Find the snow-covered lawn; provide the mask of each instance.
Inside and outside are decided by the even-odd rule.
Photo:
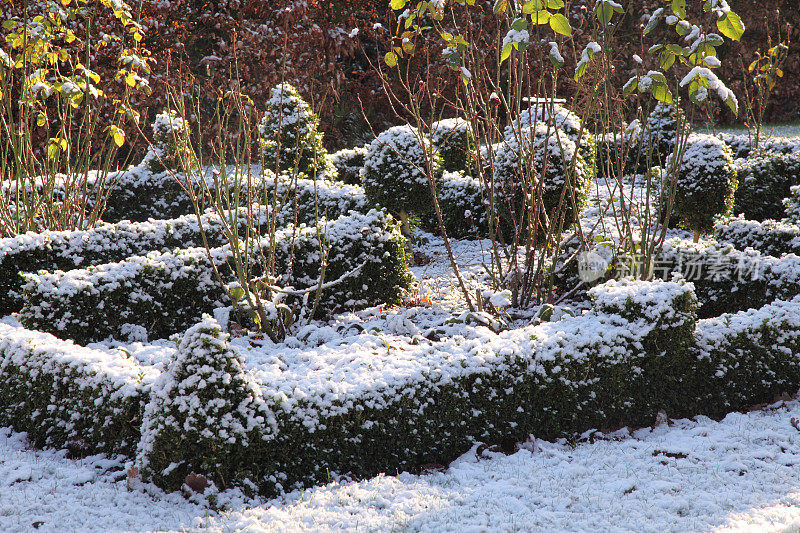
[[[446,471],[420,475],[383,476],[359,482],[340,482],[289,494],[283,499],[260,503],[231,500],[227,511],[217,514],[176,494],[166,495],[155,489],[129,488],[122,463],[100,457],[78,460],[66,459],[61,451],[27,449],[23,435],[0,429],[0,531],[34,530],[45,531],[143,531],[148,530],[275,531],[352,530],[375,531],[696,531],[724,530],[795,531],[800,529],[800,436],[791,418],[800,418],[800,401],[794,400],[745,414],[733,413],[719,423],[706,418],[676,421],[629,433],[623,431],[575,446],[531,440],[513,455],[484,451],[479,459],[474,450],[457,459]]]

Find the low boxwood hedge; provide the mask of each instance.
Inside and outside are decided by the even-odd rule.
[[[780,258],[760,253],[755,249],[738,250],[729,244],[710,242],[694,243],[690,240],[671,238],[664,242],[661,253],[652,261],[655,278],[668,280],[677,274],[693,282],[699,303],[698,314],[702,319],[764,306],[777,299],[788,300],[800,294],[800,257],[790,254]],[[562,244],[561,260],[557,260],[552,279],[557,292],[563,293],[570,292],[574,299],[586,298],[589,288],[613,278],[625,277],[643,268],[641,258],[617,255],[608,249],[608,269],[597,279],[589,283],[582,281],[579,275],[579,256],[575,242],[569,241]]]
[[[769,219],[778,220],[784,218],[785,214],[784,199],[790,196],[790,188],[795,185],[800,185],[800,152],[786,154],[769,152],[762,149],[752,154],[742,164],[739,173],[739,186],[735,194],[734,214],[743,215],[746,219],[759,221]]]
[[[225,383],[244,382],[244,357],[209,318],[185,335],[172,377],[159,379],[144,427],[148,429],[140,455],[144,476],[167,489],[179,489],[187,473],[201,474],[219,485],[241,484],[266,495],[326,481],[331,472],[359,477],[412,468],[428,462],[443,463],[467,450],[476,442],[522,441],[531,433],[546,439],[592,428],[652,421],[673,388],[670,378],[691,363],[690,347],[695,320],[692,285],[672,282],[640,283],[621,282],[593,292],[598,310],[556,323],[467,340],[462,337],[431,345],[412,354],[377,350],[363,357],[370,347],[361,342],[361,355],[345,346],[335,354],[287,358],[281,368],[254,366],[251,370],[262,392],[260,398],[251,385],[240,387],[236,398]],[[218,427],[203,418],[212,403],[223,423]],[[218,402],[206,397],[209,382],[221,383]],[[246,438],[247,447],[236,447],[236,456],[228,453],[230,439]],[[206,437],[188,446],[181,444],[196,433]],[[197,374],[187,371],[202,364],[215,367]],[[260,416],[265,422],[250,424]]]
[[[187,328],[200,314],[229,303],[228,292],[217,282],[209,255],[204,248],[190,248],[168,253],[152,252],[145,256],[130,257],[124,261],[75,270],[24,274],[24,304],[19,317],[26,326],[84,343],[121,335],[124,325],[133,324],[144,327],[151,337],[164,337]],[[325,282],[343,278],[341,282],[322,291],[319,312],[398,302],[403,290],[410,287],[412,276],[408,270],[403,238],[396,223],[385,213],[373,210],[366,214],[352,214],[330,222],[322,222],[319,228],[303,226],[286,228],[275,234],[278,284],[299,288],[316,287],[321,266],[320,237],[328,248]],[[230,246],[210,250],[213,261],[226,281],[234,280],[227,262],[230,257]],[[269,237],[264,237],[254,246],[255,268],[269,243]]]
[[[105,452],[131,455],[139,440],[139,426],[143,409],[148,397],[147,388],[158,375],[156,368],[142,366],[121,352],[117,355],[81,347],[46,334],[0,323],[0,424],[26,432],[31,443],[36,447],[49,446],[70,449],[73,453],[84,454]]]
[[[746,248],[752,248],[764,254],[779,257],[788,253],[800,255],[800,225],[783,221],[766,220],[762,222],[738,218],[719,221],[715,224],[714,233],[715,237],[718,241],[731,244],[741,249]]]

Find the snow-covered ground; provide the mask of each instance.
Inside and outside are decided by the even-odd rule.
[[[800,418],[800,401],[794,400],[745,414],[733,413],[719,423],[706,418],[674,421],[629,433],[624,430],[573,446],[532,440],[512,455],[471,451],[455,461],[446,471],[420,475],[383,476],[359,482],[339,482],[290,494],[283,498],[262,503],[231,500],[228,510],[217,514],[176,494],[166,495],[155,489],[129,488],[123,463],[101,457],[70,461],[60,451],[27,449],[23,435],[0,429],[0,531],[143,531],[162,530],[257,531],[326,531],[331,530],[410,531],[800,531],[800,433],[792,419]]]

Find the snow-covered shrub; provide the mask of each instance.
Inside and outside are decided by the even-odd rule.
[[[692,401],[691,410],[717,416],[756,404],[773,402],[775,397],[785,392],[792,393],[800,388],[800,360],[797,356],[800,351],[800,300],[770,302],[763,307],[698,321],[696,331],[697,358],[691,386],[683,396]]]
[[[565,133],[567,137],[575,143],[579,153],[589,167],[593,177],[596,173],[597,141],[595,137],[586,127],[582,127],[582,121],[578,115],[559,104],[552,104],[552,109],[550,103],[541,103],[524,111],[504,129],[504,138],[508,139],[525,132],[530,133],[532,127],[539,123],[549,124],[553,128],[557,128]]]
[[[782,219],[785,215],[783,200],[789,196],[791,186],[800,184],[800,153],[784,154],[772,153],[760,150],[749,157],[741,166],[739,173],[739,187],[736,194],[734,208],[735,215],[741,214],[749,220]]]
[[[650,149],[655,164],[662,164],[673,151],[678,135],[685,136],[691,131],[691,125],[687,122],[683,112],[678,106],[659,102],[647,117],[642,133],[646,151]],[[678,131],[682,125],[684,132]]]
[[[128,324],[143,326],[151,338],[163,338],[187,328],[200,314],[229,303],[227,292],[217,282],[206,248],[189,248],[167,253],[152,252],[145,256],[131,257],[123,261],[74,270],[24,274],[24,305],[19,318],[26,326],[84,343],[104,339],[109,336],[120,338]],[[366,214],[352,214],[330,222],[322,221],[319,234],[315,227],[288,227],[276,233],[276,263],[281,285],[303,289],[317,286],[320,267],[319,235],[323,236],[328,247],[326,282],[342,279],[341,283],[325,289],[320,300],[319,312],[399,302],[403,290],[409,288],[412,278],[408,271],[403,238],[396,223],[384,212],[372,211]],[[231,255],[228,245],[211,250],[211,255],[222,276],[229,282],[234,278],[227,263]],[[271,240],[265,237],[252,247],[257,266]]]
[[[108,222],[118,222],[122,220],[137,221],[145,221],[151,218],[175,218],[192,212],[191,201],[189,196],[175,179],[171,173],[166,171],[154,172],[146,165],[140,165],[118,173],[112,177],[114,185],[105,202],[105,207],[101,216],[102,220]]]
[[[191,327],[184,335],[174,359],[166,370],[154,381],[150,390],[150,400],[144,411],[140,442],[137,449],[137,461],[145,481],[150,481],[167,490],[179,490],[189,474],[200,475],[220,489],[256,476],[259,468],[249,452],[251,447],[256,448],[261,440],[269,438],[276,429],[275,416],[264,401],[259,387],[245,369],[242,355],[228,343],[229,338],[211,316],[204,315],[201,322]]]
[[[440,189],[438,199],[444,223],[448,236],[458,238],[473,237],[486,235],[488,231],[488,214],[484,199],[485,189],[480,180],[467,175],[463,170],[459,172],[444,172],[439,181]],[[435,214],[430,214],[426,225],[435,232],[438,227]]]
[[[408,125],[394,126],[383,132],[370,144],[362,174],[362,183],[368,199],[375,204],[386,208],[404,218],[411,213],[421,215],[433,209],[433,202],[426,172],[426,157],[432,158],[433,172],[440,175],[442,162],[441,155],[426,138],[422,145],[414,128]]]
[[[361,185],[361,179],[360,172],[363,167],[368,150],[368,146],[362,146],[349,149],[344,149],[334,153],[329,156],[331,161],[337,170],[338,176],[338,180],[348,184]]]
[[[273,171],[278,167],[278,172],[292,174],[296,171],[313,178],[323,174],[331,176],[336,172],[322,143],[323,135],[319,130],[319,117],[292,85],[284,83],[272,88],[270,98],[267,102],[264,116],[259,126],[260,139],[264,160],[264,167]]]
[[[795,185],[790,187],[790,191],[788,197],[783,200],[783,203],[787,221],[796,224],[800,224],[800,185]]]
[[[731,147],[734,158],[737,159],[747,158],[751,151],[751,142],[748,134],[719,133],[717,136],[718,137]]]
[[[753,248],[764,254],[779,257],[784,254],[791,253],[800,256],[800,225],[786,221],[766,220],[762,222],[750,220],[745,220],[740,218],[721,221],[716,222],[714,229],[714,236],[718,241],[728,243],[740,249]]]
[[[639,120],[635,120],[620,131],[611,131],[597,136],[597,148],[596,167],[601,170],[601,175],[619,175],[621,170],[622,174],[628,174],[646,171],[646,153],[643,153],[641,148],[642,128]]]
[[[453,118],[434,122],[431,126],[431,140],[442,156],[443,164],[443,170],[454,172],[463,171],[470,172],[474,159],[473,155],[476,149],[476,142],[471,125],[468,121],[461,118]]]
[[[761,138],[759,144],[759,150],[774,154],[788,154],[800,152],[800,138],[770,137],[765,138]],[[750,156],[752,152],[752,147],[750,135],[744,134],[719,133],[717,136],[727,143],[732,148],[735,158],[746,158]]]
[[[190,125],[173,110],[167,110],[157,115],[153,124],[153,144],[145,156],[143,163],[151,172],[158,173],[168,169],[181,169],[194,167],[198,164],[191,145],[190,134]]]
[[[543,208],[551,219],[563,196],[563,211],[566,224],[571,224],[582,210],[588,195],[591,178],[591,169],[580,154],[576,155],[577,147],[564,133],[543,123],[537,123],[534,127],[511,132],[496,151],[494,162],[494,173],[498,198],[496,202],[502,216],[519,220],[525,195],[531,196],[541,186]],[[577,211],[573,209],[572,194],[574,194]],[[575,160],[574,173],[570,171],[573,159]],[[528,169],[519,168],[528,164]]]
[[[721,140],[708,134],[691,134],[687,140],[677,179],[675,197],[673,205],[673,214],[689,229],[699,232],[706,232],[712,230],[715,217],[728,214],[732,210],[737,183],[737,174],[730,148]]]
[[[36,447],[50,446],[69,449],[76,454],[113,453],[133,454],[138,438],[138,428],[142,410],[146,402],[147,388],[157,374],[154,368],[143,367],[121,353],[114,355],[101,351],[84,348],[55,338],[51,335],[0,323],[0,424],[27,432],[28,440]]]

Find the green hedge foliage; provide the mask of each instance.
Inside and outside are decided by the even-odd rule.
[[[752,248],[764,254],[779,257],[785,254],[790,254],[800,255],[800,226],[795,223],[783,221],[766,220],[762,222],[740,219],[719,220],[715,225],[714,236],[718,241],[728,243],[741,249]]]
[[[77,270],[25,274],[24,305],[19,318],[26,326],[83,343],[121,336],[127,323],[144,327],[152,338],[162,338],[186,329],[200,314],[230,302],[227,293],[215,277],[209,256],[204,248],[190,248],[168,253],[153,252],[121,261]],[[388,215],[374,210],[364,215],[353,214],[316,227],[287,227],[276,234],[276,260],[279,285],[302,289],[317,286],[321,260],[319,237],[322,236],[328,250],[325,282],[337,280],[349,274],[342,282],[323,291],[318,312],[400,302],[402,290],[410,287],[412,276],[408,270],[403,238],[397,225]],[[211,250],[211,257],[226,281],[234,281],[229,265],[230,249],[228,245]],[[266,236],[253,247],[256,258],[270,244]]]
[[[543,123],[538,123],[533,126],[519,130],[513,128],[498,148],[494,158],[494,176],[496,183],[496,204],[501,217],[520,221],[521,217],[522,199],[524,194],[531,195],[541,187],[543,208],[551,220],[563,196],[563,212],[566,225],[573,223],[585,204],[592,176],[591,168],[577,152],[577,146],[561,131]],[[576,163],[574,175],[568,178],[573,159]],[[571,194],[574,194],[577,209],[573,208]]]
[[[113,354],[76,346],[72,343],[60,340],[50,335],[0,323],[0,424],[27,432],[29,441],[36,447],[50,446],[68,449],[76,454],[109,453],[132,454],[139,440],[139,427],[142,411],[147,401],[147,388],[158,375],[156,368],[141,366],[135,361],[120,354]]]
[[[741,166],[739,174],[739,186],[735,197],[734,214],[743,215],[746,219],[759,221],[769,219],[778,220],[785,217],[784,199],[790,196],[790,188],[795,185],[800,185],[800,152],[788,154],[773,153],[760,150],[749,157]]]
[[[430,158],[434,173],[438,176],[441,172],[442,160],[438,151],[426,139],[422,145],[415,129],[408,125],[394,126],[383,132],[370,144],[362,174],[362,183],[367,197],[373,204],[387,208],[395,214],[405,212],[419,215],[429,212],[433,209],[433,202],[426,172],[426,158]]]
[[[707,232],[713,229],[715,217],[728,214],[733,207],[734,195],[737,189],[737,173],[730,148],[722,141],[714,136],[703,134],[691,134],[686,143],[678,175],[672,213],[688,229],[700,232]]]
[[[453,118],[434,122],[431,126],[431,141],[441,155],[443,171],[458,172],[470,172],[476,159],[476,142],[471,125],[468,121],[461,118]]]
[[[350,149],[344,149],[334,153],[329,156],[332,163],[336,168],[337,172],[337,180],[348,184],[361,185],[361,177],[360,173],[365,164],[365,160],[368,150],[368,146],[363,146]]]
[[[264,116],[259,126],[260,140],[264,158],[264,168],[283,174],[303,173],[311,177],[333,176],[336,170],[329,158],[327,152],[322,143],[323,135],[319,130],[319,117],[292,85],[284,83],[272,88],[270,98],[267,102]]]

